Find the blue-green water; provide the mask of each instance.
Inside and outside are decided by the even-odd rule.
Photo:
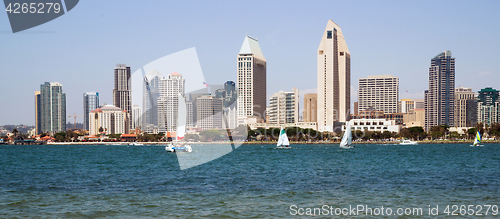
[[[446,205],[500,205],[500,145],[488,144],[484,147],[454,144],[450,145],[426,145],[410,146],[388,145],[360,145],[352,150],[340,150],[337,145],[292,145],[292,149],[280,150],[271,145],[245,145],[222,157],[205,164],[181,171],[175,154],[166,153],[163,147],[103,146],[0,146],[0,217],[61,217],[65,218],[80,217],[168,217],[191,218],[203,217],[220,218],[238,218],[245,217],[258,218],[275,217],[290,218],[294,212],[291,208],[320,208],[324,205],[340,208],[362,205],[372,208],[384,206],[394,211],[398,208],[423,208],[423,217],[428,216],[428,206],[439,206],[439,215],[447,215],[443,212]]]

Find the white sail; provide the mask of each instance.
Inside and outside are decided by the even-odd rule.
[[[350,146],[352,143],[352,138],[351,131],[350,122],[347,122],[347,124],[345,132],[340,144],[341,148],[342,147]]]
[[[186,125],[186,103],[184,98],[181,93],[178,93],[178,115],[177,128],[176,132],[177,140],[181,140],[184,138]]]
[[[287,146],[289,145],[289,141],[285,131],[282,127],[281,129],[278,141],[277,146]]]

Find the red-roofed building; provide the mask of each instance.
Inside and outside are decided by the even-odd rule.
[[[137,139],[137,135],[133,134],[122,134],[120,138],[121,138],[121,141],[131,142],[135,142]]]

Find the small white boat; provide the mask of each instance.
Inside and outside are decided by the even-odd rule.
[[[188,144],[176,143],[174,144],[170,143],[169,145],[165,147],[165,150],[168,152],[192,152],[192,149],[190,145]]]
[[[469,145],[472,147],[477,146],[481,147],[485,145],[480,145],[481,141],[481,136],[479,131],[477,131],[476,137],[474,142],[473,145]]]
[[[134,143],[130,143],[129,145],[134,146],[143,146],[143,144],[136,142],[132,142]]]
[[[186,123],[186,103],[184,98],[181,93],[178,93],[178,117],[176,135],[176,140],[175,140],[165,147],[166,152],[192,152],[192,149],[190,145],[186,142],[182,142],[180,141],[184,139]]]
[[[407,140],[403,140],[400,144],[401,145],[418,145],[418,142],[414,141]]]
[[[292,147],[288,146],[290,145],[288,138],[284,129],[281,126],[281,129],[279,137],[276,148],[283,149],[287,149]]]
[[[355,148],[355,146],[352,146],[352,140],[351,127],[349,121],[347,121],[346,129],[343,137],[339,146],[340,146],[341,149],[348,149]]]

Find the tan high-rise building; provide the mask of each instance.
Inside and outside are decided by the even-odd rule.
[[[122,134],[129,134],[130,127],[132,127],[131,116],[132,118],[132,106],[131,93],[132,95],[131,86],[131,71],[130,67],[123,64],[117,64],[114,70],[114,78],[113,101],[113,105],[122,109],[125,110],[128,116],[127,120],[129,125],[126,125],[125,130]]]
[[[378,111],[383,111],[388,114],[391,113],[397,113],[398,109],[399,91],[399,78],[391,75],[377,75],[373,76],[369,76],[366,78],[359,78],[358,97],[358,110],[361,111],[373,110]]]
[[[466,88],[460,87],[455,89],[455,95],[454,118],[454,127],[475,127],[477,120],[476,118],[477,114],[477,101],[475,92],[472,91],[472,88]]]
[[[411,99],[401,99],[401,100],[398,104],[398,113],[408,113],[409,110],[415,109],[415,101]]]
[[[317,122],[317,94],[314,93],[304,94],[304,102],[303,117],[303,121],[306,122]]]
[[[345,39],[339,26],[331,20],[329,20],[323,34],[317,53],[317,101],[318,105],[317,114],[317,119],[318,131],[328,131],[333,132],[334,126],[334,122],[344,122],[349,119],[350,111],[350,54]]]
[[[237,58],[238,84],[238,100],[237,104],[238,112],[238,124],[247,124],[259,121],[263,121],[265,117],[266,105],[266,60],[261,50],[258,40],[248,36],[246,36]]]

